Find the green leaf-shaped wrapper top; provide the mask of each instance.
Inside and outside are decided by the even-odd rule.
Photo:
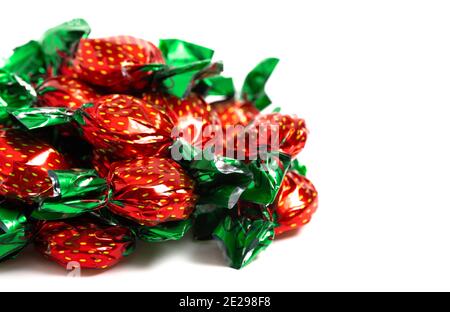
[[[197,191],[200,196],[199,204],[213,204],[219,207],[232,209],[240,198],[253,203],[268,205],[272,203],[275,199],[284,177],[290,165],[291,158],[284,154],[273,152],[266,152],[256,159],[248,162],[221,156],[212,155],[207,150],[203,151],[186,143],[184,140],[178,139],[173,145],[171,149],[172,157],[180,163],[196,181]]]
[[[264,60],[255,67],[247,76],[245,80],[242,88],[241,95],[244,100],[252,102],[256,107],[257,109],[262,110],[272,103],[265,91],[265,87],[267,82],[276,66],[278,64],[279,60],[275,58],[269,58]]]
[[[30,237],[29,229],[26,216],[18,210],[11,207],[7,207],[5,203],[1,203],[0,206],[0,261],[4,261],[13,258],[28,244]]]
[[[70,170],[57,170],[49,171],[49,175],[52,181],[56,197],[46,198],[41,201],[39,206],[32,214],[32,218],[43,220],[52,220],[69,218],[78,216],[85,213],[101,208],[106,204],[107,196],[106,190],[107,186],[106,181],[98,176],[94,169],[74,169]]]
[[[277,195],[285,175],[290,166],[291,160],[290,156],[282,153],[274,152],[266,152],[261,155],[255,160],[247,164],[247,168],[253,174],[252,182],[242,195],[241,199],[251,202],[265,205],[272,204]]]
[[[160,41],[159,47],[163,54],[168,68],[156,74],[157,79],[162,80],[166,88],[168,93],[176,96],[182,98],[186,96],[197,80],[201,79],[205,76],[218,75],[223,69],[222,63],[210,63],[215,52],[208,48],[197,45],[186,41],[175,39],[165,39]]]
[[[236,269],[240,269],[255,259],[258,254],[269,246],[273,240],[274,236],[274,224],[272,221],[261,218],[262,219],[252,219],[242,216],[236,216],[234,217],[227,215],[215,230],[213,235],[215,239],[221,243],[225,251],[231,267]]]
[[[296,171],[299,174],[303,176],[306,176],[307,172],[307,167],[299,162],[299,160],[295,159],[291,164],[290,170]]]
[[[4,69],[0,69],[0,124],[5,125],[10,121],[10,117],[9,112],[22,108],[30,107],[34,103],[36,99],[36,93],[33,87],[19,77]]]
[[[267,58],[262,61],[247,74],[241,90],[240,100],[252,103],[259,110],[263,110],[272,103],[265,91],[265,87],[267,82],[279,61],[277,58]],[[236,93],[232,78],[220,76],[212,76],[199,80],[194,88],[195,91],[205,96],[217,96],[221,97],[220,101],[234,98]]]
[[[196,191],[200,196],[198,204],[213,204],[220,207],[231,208],[235,205],[243,192],[245,191],[252,181],[252,175],[245,164],[238,160],[226,157],[214,156],[191,145],[181,139],[177,139],[171,148],[171,152],[174,159],[178,161],[187,171],[196,182]]]

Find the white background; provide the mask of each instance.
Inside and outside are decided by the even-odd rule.
[[[357,290],[450,290],[450,164],[450,4],[446,1],[291,1],[131,1],[15,1],[2,2],[0,52],[4,55],[12,48],[32,38],[38,38],[44,30],[68,19],[79,17],[86,18],[93,28],[92,37],[125,34],[134,35],[156,42],[160,38],[180,38],[214,48],[217,58],[225,62],[226,74],[236,77],[239,85],[246,73],[262,58],[274,56],[282,59],[267,88],[274,102],[290,112],[295,112],[306,119],[311,133],[302,158],[309,168],[309,176],[318,188],[320,199],[319,211],[300,235],[274,242],[254,263],[239,271],[228,268],[213,243],[192,243],[188,240],[157,245],[140,245],[136,253],[111,270],[81,278],[68,278],[65,271],[29,249],[18,259],[0,265],[0,290],[107,290],[186,291],[208,290],[239,291]]]

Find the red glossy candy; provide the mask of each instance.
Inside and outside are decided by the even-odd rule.
[[[162,94],[163,93],[146,93],[143,97],[145,101],[153,106],[159,106],[166,113],[177,128],[179,133],[183,133],[183,137],[187,142],[200,148],[213,137],[213,133],[208,133],[205,131],[206,127],[210,126],[218,125],[218,121],[216,113],[211,111],[211,106],[207,103],[199,96],[193,93],[192,93],[184,99],[180,99],[174,96]]]
[[[256,117],[255,121],[248,127],[247,132],[250,134],[254,134],[258,139],[259,144],[265,144],[272,150],[278,150],[291,156],[294,157],[302,150],[305,145],[308,133],[304,120],[290,115],[284,115],[277,113],[270,114],[262,114]],[[273,143],[277,141],[277,140],[273,140],[273,135],[278,135],[278,149]]]
[[[101,149],[113,155],[119,159],[133,158],[139,155],[161,155],[168,152],[169,147],[173,141],[171,135],[173,125],[167,116],[161,112],[159,108],[151,106],[140,99],[131,96],[123,95],[108,95],[100,98],[95,101],[93,106],[84,109],[85,123],[82,127],[84,136],[88,142],[98,149]]]
[[[47,144],[31,137],[24,133],[16,130],[0,130],[0,195],[13,199],[19,199],[27,202],[31,202],[39,198],[54,196],[53,184],[48,175],[48,170],[65,169],[69,169],[61,154]]]
[[[129,36],[118,36],[99,39],[82,39],[74,59],[73,64],[74,70],[81,79],[95,85],[105,88],[110,91],[119,92],[142,89],[149,84],[145,79],[150,73],[142,70],[144,65],[153,64],[164,64],[164,59],[160,50],[154,45],[147,41]]]
[[[81,268],[90,269],[105,269],[114,265],[120,261],[134,246],[134,240],[129,229],[119,226],[114,226],[102,225],[95,223],[91,220],[79,219],[72,219],[63,221],[48,221],[43,224],[38,233],[35,240],[35,244],[39,252],[51,260],[65,267],[71,262],[78,262]]]
[[[176,162],[170,159],[151,157],[145,157],[145,158],[114,163],[108,178],[108,183],[112,192],[112,196],[108,204],[109,209],[114,213],[122,216],[142,225],[152,226],[169,221],[183,220],[188,218],[194,208],[197,196],[194,193],[194,183],[190,178]]]
[[[313,184],[308,179],[294,171],[289,171],[286,175],[283,181],[276,201],[273,205],[273,209],[276,215],[276,218],[278,225],[275,229],[275,234],[279,235],[285,232],[300,228],[309,222],[313,213],[317,210],[318,204],[318,199],[317,192]]]
[[[237,126],[235,125],[245,126],[249,125],[256,117],[260,112],[252,103],[248,102],[235,100],[230,100],[232,101],[227,101],[213,104],[212,107],[217,114],[220,120],[222,126],[225,130],[227,126]]]
[[[93,101],[99,97],[98,93],[92,88],[84,83],[76,79],[60,76],[58,77],[50,78],[43,82],[37,89],[38,97],[38,105],[45,107],[66,107],[74,109],[80,108],[82,105]]]

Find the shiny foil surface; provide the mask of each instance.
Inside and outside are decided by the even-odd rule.
[[[97,86],[102,87],[112,93],[144,88],[148,83],[145,78],[151,74],[142,68],[149,64],[164,64],[164,59],[160,50],[150,42],[130,36],[118,36],[114,37],[94,39],[82,39],[73,61],[74,72],[83,80]]]
[[[218,125],[217,115],[211,111],[211,106],[206,103],[202,98],[194,94],[191,94],[184,99],[180,99],[174,96],[158,93],[146,93],[143,98],[148,103],[154,107],[160,107],[167,115],[169,117],[176,128],[176,138],[181,134],[182,138],[190,144],[201,148],[206,143],[213,138],[213,133],[209,134],[205,132],[206,127],[212,127]]]
[[[65,107],[73,109],[77,109],[86,103],[90,103],[97,99],[99,95],[95,90],[83,82],[76,79],[63,76],[48,78],[37,88],[39,106],[46,107]]]
[[[114,94],[101,97],[95,101],[93,105],[82,108],[83,119],[79,122],[83,132],[85,139],[98,149],[102,149],[112,154],[119,159],[133,158],[139,155],[159,155],[164,154],[172,143],[171,133],[173,125],[168,117],[157,107],[151,105],[138,98],[131,96]]]
[[[305,176],[307,168],[296,159],[305,146],[308,134],[304,120],[294,115],[282,114],[279,106],[270,106],[272,102],[265,90],[268,81],[279,61],[275,58],[264,59],[249,71],[240,90],[236,90],[232,77],[221,76],[224,66],[221,61],[213,60],[215,50],[179,39],[162,39],[157,46],[146,40],[130,36],[117,36],[102,38],[88,38],[91,29],[84,19],[74,19],[47,30],[40,39],[31,40],[13,50],[0,70],[0,261],[15,258],[28,243],[33,242],[41,254],[63,266],[79,266],[84,269],[107,269],[133,251],[136,240],[145,241],[150,249],[157,243],[180,239],[192,230],[196,240],[217,239],[231,267],[239,269],[250,263],[281,234],[299,228],[309,222],[318,205],[317,191]]]
[[[275,150],[275,147],[281,152],[289,155],[294,158],[299,154],[306,144],[308,133],[304,120],[292,115],[285,115],[277,113],[270,114],[264,114],[257,116],[252,124],[248,127],[247,131],[259,139],[259,141],[267,143],[270,150]],[[274,135],[271,129],[275,130]],[[276,144],[274,148],[272,144]]]
[[[25,133],[17,130],[0,130],[0,195],[4,196],[11,199],[16,199],[30,203],[40,198],[51,197],[55,195],[53,185],[48,173],[49,170],[68,169],[67,165],[61,154],[49,145],[36,139]]]
[[[3,201],[0,204],[0,262],[9,259],[14,258],[28,243],[30,239],[30,229],[31,225],[27,225],[28,220],[24,213],[16,206],[13,206]]]
[[[154,226],[164,222],[188,219],[195,206],[196,198],[194,191],[194,183],[191,179],[177,163],[171,159],[151,157],[145,157],[141,159],[114,163],[111,169],[108,179],[111,194],[108,207],[112,212],[129,219],[139,224],[149,226]]]
[[[289,171],[286,175],[281,186],[277,199],[272,208],[276,216],[277,225],[275,229],[275,234],[279,235],[283,233],[301,228],[311,220],[312,215],[316,212],[318,205],[318,194],[313,184],[305,177],[294,171]]]
[[[76,219],[78,220],[56,221],[48,221],[43,224],[39,231],[35,240],[35,245],[38,251],[51,260],[65,267],[71,262],[75,262],[79,264],[81,268],[92,269],[106,269],[118,263],[122,258],[130,253],[134,248],[134,238],[130,230],[124,227],[104,225],[89,219]]]

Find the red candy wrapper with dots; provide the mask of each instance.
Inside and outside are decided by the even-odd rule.
[[[132,253],[138,240],[148,243],[145,248],[153,248],[154,243],[181,239],[191,228],[196,240],[216,239],[225,251],[225,258],[231,267],[239,269],[251,262],[274,241],[283,234],[303,227],[317,210],[319,196],[311,181],[305,177],[306,169],[295,159],[305,147],[309,132],[302,118],[281,113],[265,92],[265,86],[279,60],[267,57],[249,72],[240,91],[236,91],[232,78],[221,76],[222,62],[213,61],[214,50],[179,39],[163,39],[157,44],[131,36],[115,36],[103,38],[89,38],[90,27],[84,20],[76,19],[47,30],[41,40],[33,40],[16,49],[0,71],[0,261],[16,257],[27,244],[33,243],[38,251],[48,259],[64,267],[79,267],[83,269],[108,269]]]

